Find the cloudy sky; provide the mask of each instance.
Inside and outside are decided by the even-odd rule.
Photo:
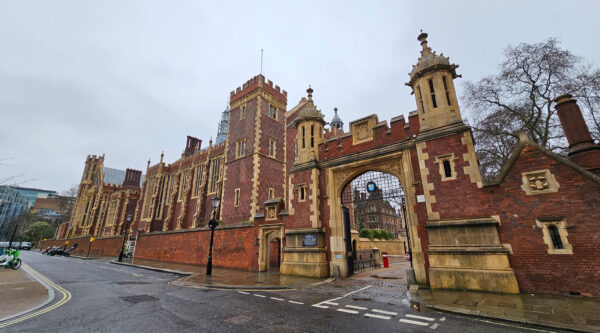
[[[562,45],[596,65],[600,65],[599,23],[600,1],[460,1],[361,1],[352,2],[222,1],[98,1],[2,0],[0,6],[0,179],[16,176],[21,185],[62,191],[78,183],[87,154],[106,154],[105,166],[123,169],[129,167],[145,170],[149,156],[155,164],[164,149],[166,162],[176,161],[184,147],[186,134],[198,137],[207,145],[210,137],[215,137],[221,111],[225,108],[230,91],[260,72],[260,49],[264,49],[264,75],[288,91],[288,109],[294,106],[305,93],[308,83],[314,88],[314,99],[329,121],[336,106],[345,123],[373,112],[383,121],[414,110],[416,105],[409,88],[404,86],[411,68],[418,58],[420,46],[416,39],[420,29],[429,33],[429,45],[460,66],[461,81],[475,81],[496,71],[505,47],[522,42],[538,42],[553,36],[560,38]]]

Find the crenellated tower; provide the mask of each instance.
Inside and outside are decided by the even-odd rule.
[[[428,33],[421,33],[418,37],[422,47],[421,55],[417,63],[409,74],[410,80],[406,85],[410,86],[413,90],[416,100],[421,130],[427,130],[441,127],[458,122],[462,121],[453,80],[461,75],[456,74],[456,70],[459,66],[455,64],[451,64],[448,57],[444,57],[443,53],[439,55],[428,46],[427,37]]]

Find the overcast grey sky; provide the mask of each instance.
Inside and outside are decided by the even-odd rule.
[[[0,179],[19,174],[22,185],[62,191],[78,183],[87,154],[106,154],[105,166],[123,169],[130,167],[145,170],[148,157],[155,163],[164,149],[166,162],[172,162],[180,156],[187,134],[202,138],[204,147],[216,135],[218,120],[227,103],[229,92],[260,71],[260,48],[264,49],[264,75],[288,91],[288,109],[294,106],[305,93],[308,83],[314,88],[314,100],[330,121],[335,105],[346,126],[352,120],[373,113],[386,120],[417,108],[409,88],[404,86],[412,66],[418,58],[420,46],[416,39],[420,28],[429,34],[429,45],[460,65],[457,86],[496,72],[504,48],[510,44],[541,41],[553,36],[560,38],[562,45],[595,65],[599,65],[600,1],[586,1],[379,1],[299,2],[225,1],[100,1],[2,0],[0,6],[0,160]]]

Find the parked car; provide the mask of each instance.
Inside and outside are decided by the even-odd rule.
[[[21,242],[20,247],[21,249],[26,250],[31,250],[32,246],[31,242]]]

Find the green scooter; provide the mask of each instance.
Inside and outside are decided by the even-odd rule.
[[[10,249],[5,249],[4,251],[0,250],[0,267],[11,268],[15,270],[19,269],[21,266],[22,262],[20,258],[19,257],[18,259],[20,250]]]

